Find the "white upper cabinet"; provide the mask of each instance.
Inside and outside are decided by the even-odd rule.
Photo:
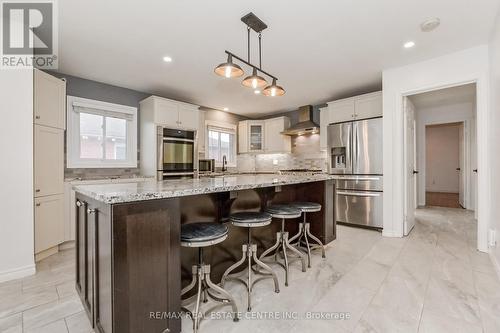
[[[342,100],[330,103],[328,105],[330,111],[329,118],[329,122],[332,123],[348,121],[354,120],[355,114],[355,102],[351,98],[347,100]]]
[[[64,130],[45,126],[35,125],[34,130],[34,179],[35,197],[64,193]]]
[[[151,96],[140,102],[140,115],[145,117],[155,124],[171,128],[176,128],[190,130],[197,130],[199,125],[199,107],[195,105],[189,104],[155,96]]]
[[[278,117],[264,120],[250,120],[240,121],[238,126],[239,138],[239,153],[257,153],[272,152],[276,153],[291,152],[291,138],[280,133],[290,126],[290,121],[288,117]]]
[[[329,102],[327,106],[320,109],[320,150],[327,150],[327,128],[329,124],[350,121],[358,120],[383,116],[382,92],[381,91],[330,102]]]
[[[382,95],[380,91],[376,93],[370,94],[360,96],[354,100],[355,106],[354,105],[355,117],[357,119],[364,119],[382,116],[383,112],[382,99]]]
[[[63,80],[55,77],[35,68],[34,73],[34,123],[37,124],[56,128],[65,129],[66,99],[66,82]]]
[[[290,121],[288,117],[279,117],[265,120],[264,147],[265,152],[291,152],[291,136],[281,134],[284,130],[290,127]]]

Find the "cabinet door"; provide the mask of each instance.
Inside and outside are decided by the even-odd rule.
[[[60,79],[39,70],[35,69],[34,74],[34,123],[37,124],[63,129],[65,128],[66,93],[66,82]]]
[[[40,125],[35,125],[34,146],[34,175],[35,197],[64,193],[64,130]]]
[[[263,151],[264,149],[264,122],[258,121],[260,122],[249,121],[248,125],[249,127],[248,131],[249,135],[249,140],[248,138],[249,144],[248,151],[255,152]]]
[[[346,99],[348,100],[343,100],[329,104],[330,112],[330,120],[329,118],[330,123],[335,123],[339,122],[350,121],[354,119],[354,99]]]
[[[198,108],[194,106],[180,105],[179,106],[179,124],[178,124],[181,128],[186,129],[196,130],[198,128],[199,124],[199,113]]]
[[[355,117],[357,120],[370,118],[382,116],[383,112],[382,99],[382,93],[377,93],[375,94],[371,94],[359,97],[360,98],[355,99]]]
[[[206,134],[205,121],[205,111],[199,111],[198,124],[197,134],[198,146],[198,152],[201,154],[205,154],[205,145],[206,137],[205,139]]]
[[[291,137],[280,133],[285,130],[286,125],[287,119],[280,117],[276,118],[265,120],[265,130],[264,134],[265,150],[267,152],[291,152]],[[289,126],[289,120],[288,123]]]
[[[59,195],[48,196],[37,198],[35,200],[35,225],[34,229],[35,235],[35,254],[58,245],[63,242],[64,238],[64,194]]]
[[[330,119],[329,108],[327,105],[326,107],[320,108],[320,150],[326,150],[327,148],[327,128],[330,122]]]
[[[238,144],[239,150],[238,148],[238,153],[248,153],[248,139],[249,135],[248,130],[248,121],[240,121],[238,125]]]
[[[175,128],[179,127],[179,109],[178,104],[165,100],[161,100],[159,99],[155,101],[155,109],[154,113],[155,123],[163,125],[168,127],[169,126]]]

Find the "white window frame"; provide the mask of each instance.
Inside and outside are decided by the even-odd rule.
[[[234,135],[233,145],[232,149],[234,153],[234,161],[228,161],[226,167],[237,167],[237,139],[238,141],[237,132],[237,125],[233,124],[226,123],[208,120],[205,120],[205,142],[206,158],[209,158],[209,134],[210,128],[219,128],[225,130],[229,133]],[[215,161],[215,167],[222,167],[222,162]]]
[[[67,141],[67,168],[137,168],[137,108],[133,107],[94,100],[72,96],[67,96],[67,131],[66,135]],[[75,107],[79,107],[92,109],[95,114],[102,112],[103,117],[110,113],[122,114],[124,118],[131,118],[127,120],[127,159],[118,161],[116,160],[96,159],[80,159],[80,113],[75,111]]]

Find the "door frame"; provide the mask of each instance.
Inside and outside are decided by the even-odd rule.
[[[419,167],[419,175],[424,179],[420,182],[425,186],[419,190],[423,191],[424,197],[423,202],[420,202],[420,204],[426,205],[426,200],[425,196],[426,190],[426,177],[427,173],[426,166],[426,159],[427,142],[425,132],[427,126],[460,123],[462,124],[463,132],[463,149],[464,167],[461,173],[464,186],[464,209],[470,209],[472,204],[472,166],[471,133],[472,119],[458,118],[449,120],[443,121],[430,121],[424,123],[424,132],[419,142],[423,145],[423,156],[420,156]],[[474,202],[474,210],[478,209],[477,208]],[[422,192],[419,191],[419,197]]]
[[[404,150],[403,160],[404,162],[405,176],[403,180],[404,186],[404,220],[403,233],[405,237],[410,233],[414,226],[414,215],[413,218],[413,225],[408,229],[408,215],[409,187],[408,178],[409,172],[413,172],[414,170],[418,170],[417,156],[416,152],[417,148],[417,135],[416,110],[412,102],[407,96],[403,96],[403,120],[405,125],[403,130]],[[408,123],[407,119],[408,113],[408,108],[407,103],[411,103],[413,110],[414,137],[413,140],[413,167],[411,171],[409,170],[407,149],[408,145],[407,143],[408,131]],[[418,185],[417,176],[414,175],[413,185],[414,195],[413,193],[414,209],[416,210],[418,206]]]
[[[488,102],[486,96],[488,96],[487,91],[487,83],[479,79],[473,79],[464,81],[436,84],[431,84],[414,89],[401,92],[400,97],[402,102],[404,97],[427,92],[465,85],[468,84],[476,84],[476,90],[476,142],[477,164],[480,171],[477,176],[477,185],[478,201],[475,208],[477,212],[477,249],[482,252],[488,252],[488,247],[487,243],[488,235],[488,218],[490,215],[488,176],[490,170],[488,162],[488,140]],[[405,117],[401,117],[402,121],[401,125],[403,129],[403,134],[406,130]],[[406,193],[407,189],[403,181],[403,193]],[[406,148],[403,144],[403,157],[406,152]]]

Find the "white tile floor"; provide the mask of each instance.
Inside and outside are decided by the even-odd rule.
[[[476,226],[471,213],[460,209],[429,208],[417,211],[417,224],[410,236],[402,239],[382,238],[378,232],[342,226],[338,226],[338,239],[328,247],[326,260],[317,255],[313,256],[313,267],[305,273],[300,272],[298,263],[292,265],[290,287],[281,286],[281,292],[275,295],[270,279],[255,285],[253,300],[253,315],[268,315],[272,312],[288,311],[295,319],[254,319],[244,317],[238,324],[228,320],[205,319],[200,326],[202,332],[397,332],[500,332],[500,282],[487,255],[475,250]],[[0,332],[75,332],[90,333],[92,330],[74,289],[74,251],[68,249],[37,264],[37,274],[27,278],[0,284]],[[227,287],[234,295],[242,312],[246,307],[244,288],[239,284],[228,282]],[[346,313],[349,319],[302,319],[307,311],[319,314]],[[190,319],[183,319],[183,332],[192,331]]]

